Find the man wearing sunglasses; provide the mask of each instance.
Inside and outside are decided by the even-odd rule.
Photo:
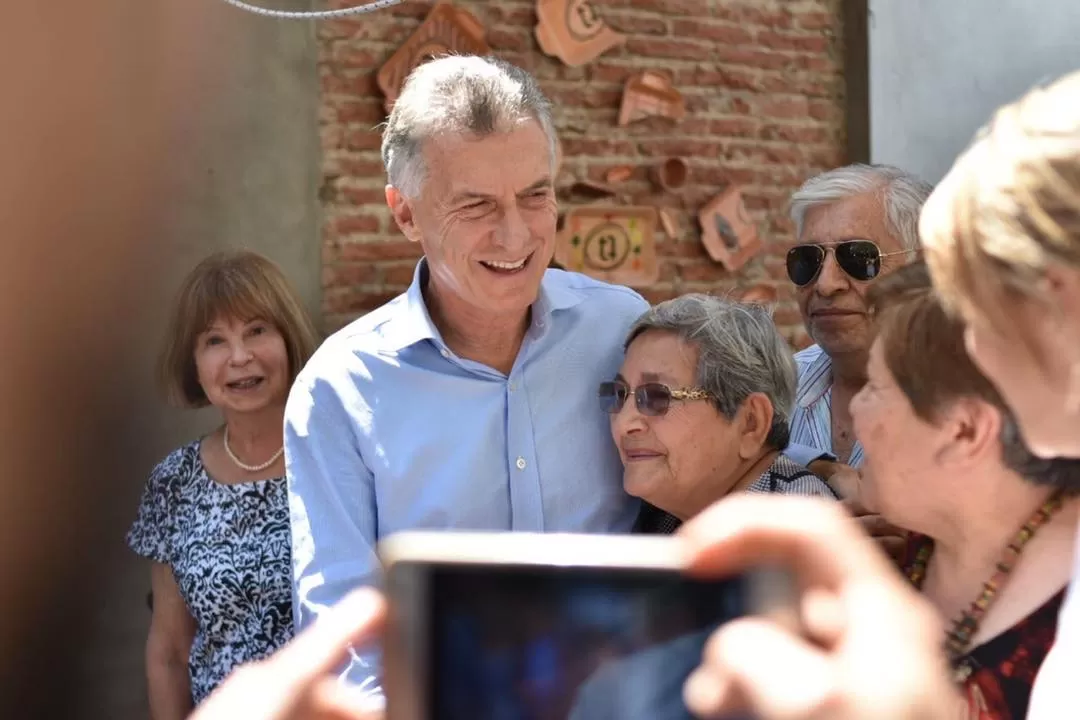
[[[795,226],[797,243],[786,255],[786,270],[794,286],[804,324],[815,344],[796,354],[800,380],[791,425],[791,445],[785,453],[805,465],[813,463],[815,472],[833,477],[834,489],[847,497],[853,493],[857,475],[827,464],[831,460],[858,469],[864,454],[853,433],[849,402],[866,381],[866,364],[873,333],[865,296],[874,280],[915,258],[919,246],[917,218],[933,186],[893,166],[854,164],[825,172],[806,181],[792,197],[790,214]]]

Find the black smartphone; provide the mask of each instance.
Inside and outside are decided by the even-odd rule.
[[[699,663],[707,637],[725,621],[751,614],[766,614],[792,623],[796,596],[792,578],[779,568],[763,567],[735,577],[707,580],[683,574],[682,546],[676,538],[658,536],[435,532],[408,532],[389,537],[379,544],[390,614],[384,644],[384,684],[388,720],[691,720],[681,695],[683,683]]]

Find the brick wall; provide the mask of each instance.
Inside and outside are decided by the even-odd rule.
[[[606,170],[622,163],[641,166],[624,186],[631,202],[661,203],[676,208],[684,236],[673,242],[658,234],[662,277],[643,293],[655,302],[688,291],[724,292],[733,287],[763,282],[776,283],[782,299],[775,318],[796,347],[807,342],[783,269],[783,254],[792,237],[785,204],[789,195],[806,177],[844,162],[841,0],[593,0],[594,9],[614,29],[629,35],[627,43],[576,69],[541,53],[534,38],[535,2],[528,0],[456,0],[485,24],[489,44],[498,55],[531,71],[557,105],[556,119],[565,155],[560,183],[581,179],[602,180]],[[379,158],[380,135],[374,126],[383,120],[383,99],[374,82],[378,68],[422,21],[432,3],[409,2],[392,9],[320,24],[324,182],[321,191],[325,213],[323,241],[324,325],[329,332],[405,290],[420,250],[399,234],[383,202],[384,173]],[[767,251],[733,277],[707,257],[699,240],[696,211],[730,182],[745,184],[745,203],[763,231]],[[657,117],[619,128],[616,121],[624,80],[644,68],[667,69],[687,101],[687,118],[678,126]],[[646,178],[649,165],[668,155],[685,156],[692,166],[689,188],[679,195],[658,196]]]

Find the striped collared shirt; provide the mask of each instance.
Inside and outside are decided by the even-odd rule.
[[[795,407],[791,420],[791,444],[806,446],[833,453],[831,421],[832,387],[831,358],[816,344],[795,354],[799,377]],[[863,463],[863,447],[857,440],[847,464],[858,468]]]

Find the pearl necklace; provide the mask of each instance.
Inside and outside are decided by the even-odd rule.
[[[242,469],[251,472],[258,472],[264,470],[274,464],[283,453],[284,447],[279,448],[270,459],[263,463],[258,465],[248,465],[239,460],[237,456],[234,454],[229,445],[228,434],[228,426],[226,425],[224,429],[224,433],[223,442],[225,451],[233,463]]]

